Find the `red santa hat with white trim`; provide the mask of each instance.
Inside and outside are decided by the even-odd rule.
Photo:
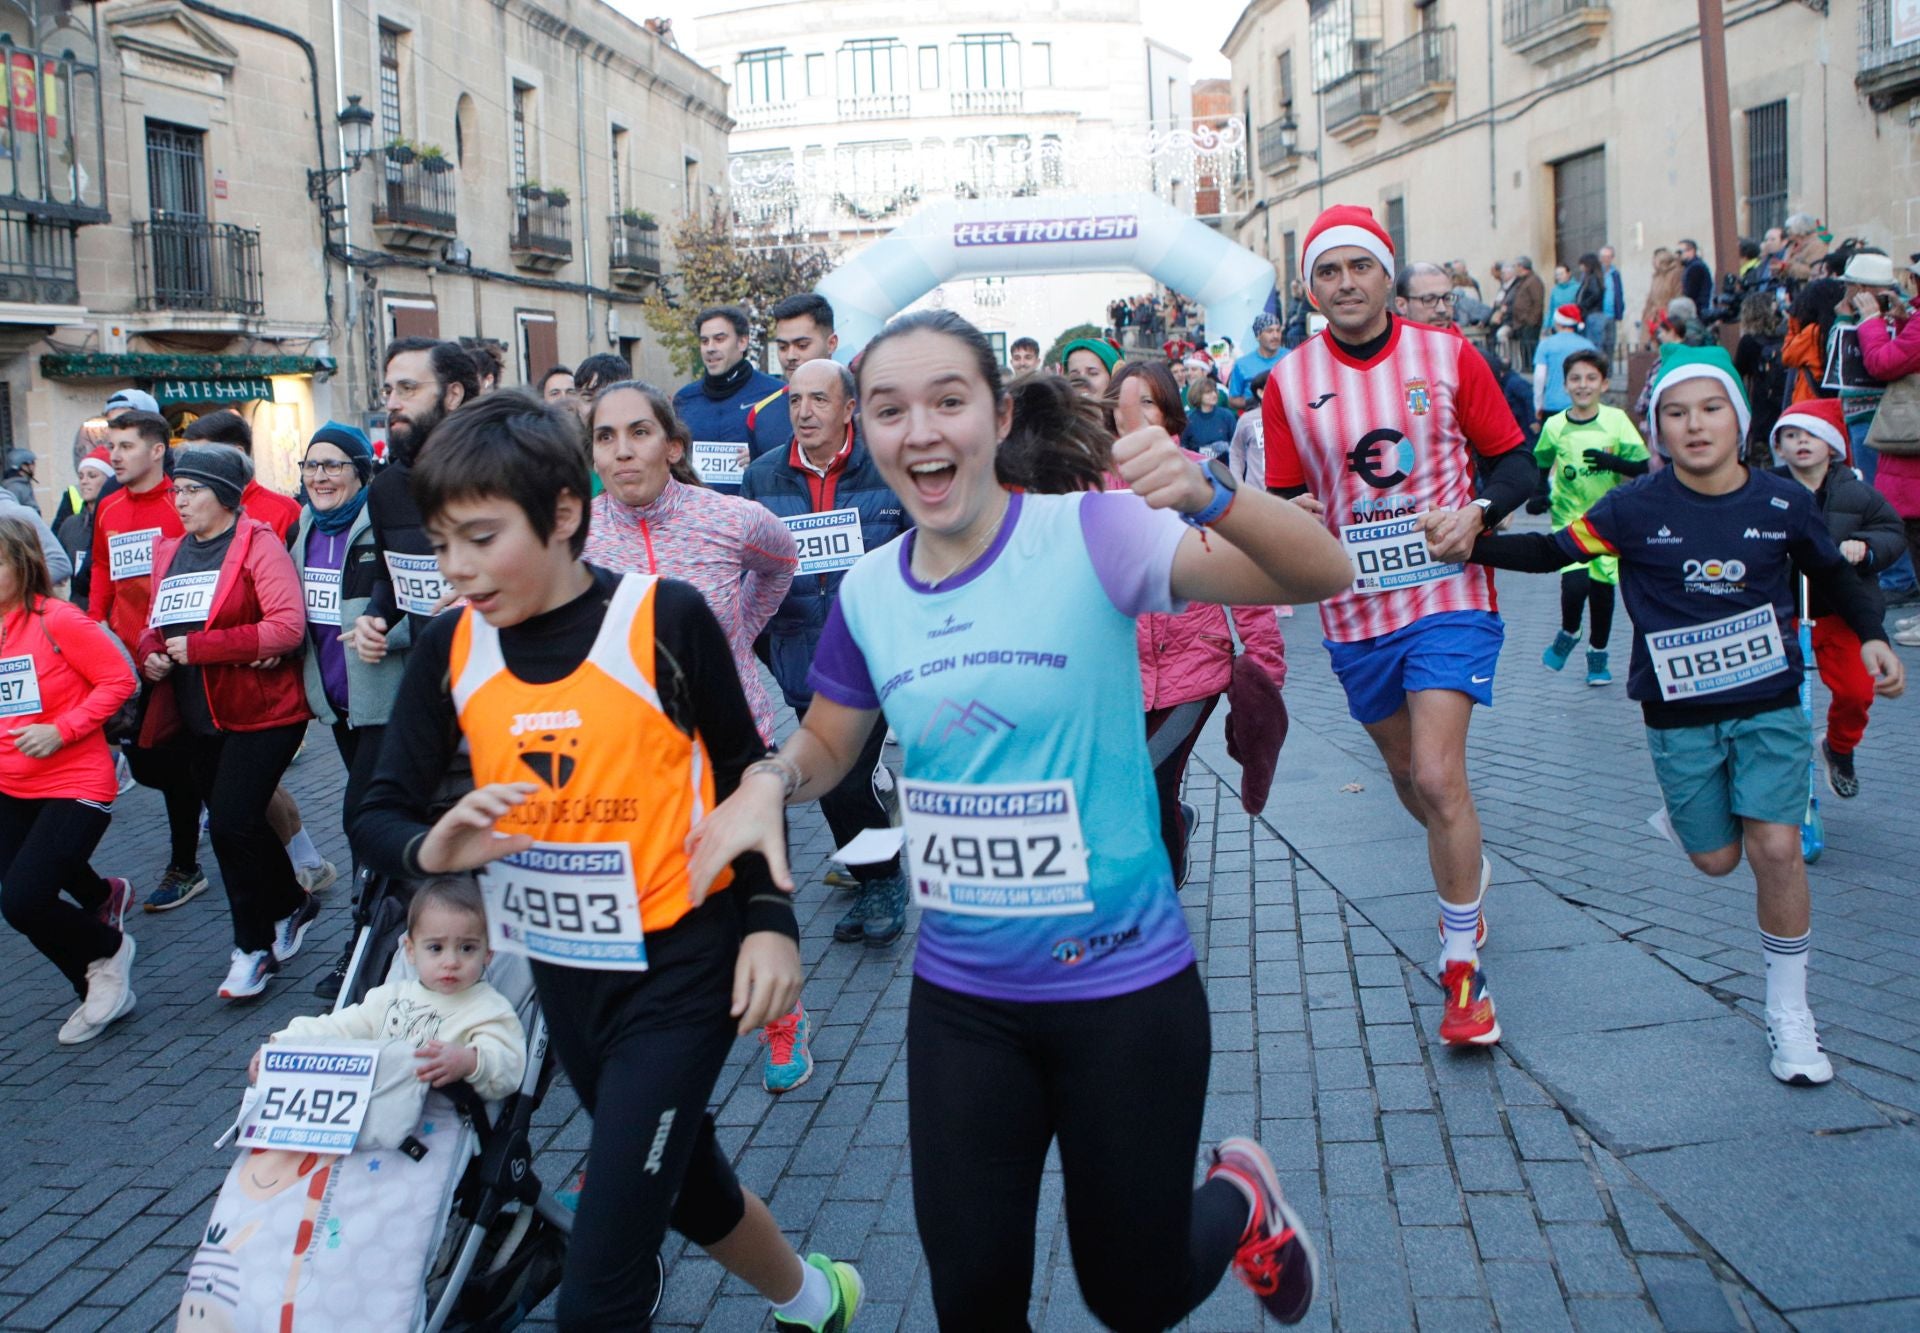
[[[1837,398],[1807,400],[1790,406],[1784,410],[1770,432],[1769,443],[1775,465],[1785,464],[1780,445],[1780,432],[1790,427],[1802,430],[1827,444],[1834,457],[1841,462],[1850,462],[1850,439],[1844,416],[1843,401]]]
[[[1325,210],[1308,230],[1305,238],[1302,263],[1303,271],[1310,276],[1319,259],[1330,249],[1353,246],[1365,250],[1381,263],[1390,279],[1395,273],[1395,256],[1391,238],[1367,207],[1352,205],[1335,205]]]

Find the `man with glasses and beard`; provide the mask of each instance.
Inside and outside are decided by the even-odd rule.
[[[380,569],[376,573],[367,613],[357,618],[350,647],[368,664],[382,660],[390,652],[404,652],[438,607],[445,590],[419,514],[409,490],[410,469],[439,423],[455,410],[479,397],[479,380],[472,356],[455,342],[408,336],[388,344],[382,393],[387,416],[388,464],[369,483],[367,507]]]

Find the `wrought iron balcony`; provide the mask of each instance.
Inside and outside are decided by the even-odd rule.
[[[836,99],[836,113],[839,120],[864,120],[898,118],[910,115],[911,99],[909,95],[888,93],[843,96]]]
[[[1262,172],[1275,173],[1289,169],[1298,163],[1295,141],[1297,129],[1288,117],[1283,116],[1261,126],[1258,132],[1258,163]]]
[[[376,169],[373,223],[383,243],[395,249],[432,251],[456,234],[456,193],[451,165],[444,158],[432,161],[410,155],[405,162],[386,154]]]
[[[950,93],[950,113],[957,115],[1019,113],[1023,108],[1024,98],[1022,89],[986,89],[982,90],[955,90]]]
[[[1379,73],[1374,70],[1362,70],[1326,90],[1323,110],[1326,132],[1330,137],[1349,143],[1368,137],[1377,130],[1381,105]]]
[[[571,261],[573,251],[567,203],[557,203],[545,195],[534,196],[524,186],[510,191],[514,214],[510,248],[514,262],[522,268],[541,271],[553,271]]]
[[[798,118],[798,102],[791,100],[784,100],[776,102],[737,105],[731,112],[740,129],[753,129],[783,126],[795,124]]]
[[[1610,0],[1504,0],[1502,37],[1505,44],[1537,64],[1547,64],[1599,40],[1610,18]]]
[[[1867,96],[1874,109],[1883,111],[1912,96],[1920,86],[1920,40],[1895,42],[1892,20],[1893,0],[1863,0],[1860,6],[1858,68],[1856,87]]]
[[[1380,101],[1384,111],[1408,122],[1443,108],[1452,95],[1456,76],[1455,27],[1449,26],[1423,30],[1383,52],[1380,58]]]
[[[79,305],[74,228],[71,224],[46,221],[35,216],[0,212],[0,303],[34,306]]]
[[[75,48],[90,52],[97,43],[97,18],[67,14],[72,7],[49,0],[15,0],[23,31],[45,34],[45,40],[62,44],[60,54],[17,46],[10,36],[5,43],[9,73],[4,92],[5,114],[0,117],[0,210],[81,225],[109,221],[101,92],[97,63],[76,54]]]
[[[136,271],[136,300],[140,311],[189,311],[254,316],[264,314],[263,279],[259,230],[199,219],[160,217],[132,224]]]
[[[637,287],[660,276],[661,266],[658,227],[628,220],[625,215],[616,215],[609,219],[610,251],[610,270],[614,283],[624,287]]]

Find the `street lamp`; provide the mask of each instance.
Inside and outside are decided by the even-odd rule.
[[[1298,144],[1298,125],[1289,111],[1279,125],[1280,146],[1285,157],[1307,157],[1319,162],[1319,151],[1301,149]]]
[[[356,167],[374,151],[372,142],[375,116],[371,110],[363,106],[359,95],[349,95],[347,105],[340,110],[336,118],[340,129],[343,157]]]

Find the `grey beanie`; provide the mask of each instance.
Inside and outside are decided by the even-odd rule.
[[[240,509],[241,496],[253,475],[251,460],[237,449],[223,445],[187,445],[174,452],[173,476],[176,481],[189,480],[206,486],[226,509]]]

